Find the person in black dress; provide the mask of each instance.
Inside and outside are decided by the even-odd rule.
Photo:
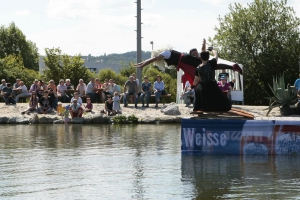
[[[203,63],[196,69],[193,87],[195,90],[195,104],[194,111],[229,111],[231,108],[230,103],[227,97],[223,93],[220,88],[219,88],[215,79],[215,70],[218,69],[217,63],[218,55],[216,51],[212,50],[214,57],[212,60],[209,60],[209,51],[204,51],[200,53],[200,57]]]

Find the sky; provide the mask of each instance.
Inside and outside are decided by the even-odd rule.
[[[41,55],[45,54],[44,48],[60,48],[62,52],[71,55],[78,55],[76,54],[97,56],[114,53],[123,53],[136,50],[136,5],[135,0],[0,0],[0,25],[8,26],[12,21],[24,33],[27,39],[34,42],[38,48]],[[153,48],[158,49],[170,46],[179,51],[183,52],[187,52],[192,48],[201,48],[203,38],[213,37],[215,33],[214,28],[219,24],[217,18],[222,17],[229,12],[228,7],[230,3],[239,3],[246,6],[254,0],[184,0],[141,0],[142,10],[142,51],[151,51],[152,46],[149,42],[153,41]],[[300,17],[300,0],[288,0],[287,5],[293,7],[298,17]]]

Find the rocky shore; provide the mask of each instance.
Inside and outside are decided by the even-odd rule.
[[[130,103],[128,107],[122,107],[122,116],[128,116],[133,115],[138,118],[137,121],[139,123],[180,123],[182,118],[187,118],[194,117],[189,113],[193,111],[193,106],[187,107],[183,104],[169,103],[171,104],[161,105],[156,109],[153,104],[146,108],[142,107],[135,108],[133,104]],[[2,102],[0,105],[1,110],[0,117],[0,124],[45,124],[62,123],[62,117],[57,115],[55,112],[48,114],[38,114],[35,112],[28,114],[20,114],[27,108],[28,104],[26,103],[19,103],[15,106],[11,105],[7,106]],[[83,117],[74,118],[70,123],[85,124],[100,124],[113,123],[112,118],[115,116],[108,116],[105,114],[101,114],[100,111],[104,109],[104,104],[94,104],[94,112],[84,114]],[[281,118],[279,108],[271,110],[273,111],[266,118],[266,110],[267,106],[254,106],[234,105],[234,107],[243,109],[248,112],[254,115],[256,119],[260,120],[263,119]],[[289,117],[293,119],[299,118],[299,115],[294,115]]]

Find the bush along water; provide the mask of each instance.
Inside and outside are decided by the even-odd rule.
[[[112,122],[115,124],[125,124],[132,123],[130,124],[136,123],[138,122],[138,118],[133,114],[131,115],[126,116],[124,115],[119,115],[115,116],[112,118]]]

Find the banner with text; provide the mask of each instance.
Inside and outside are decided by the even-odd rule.
[[[181,128],[181,148],[182,152],[188,152],[204,154],[300,154],[300,125],[298,121],[256,120],[233,120],[211,119],[182,119]]]

